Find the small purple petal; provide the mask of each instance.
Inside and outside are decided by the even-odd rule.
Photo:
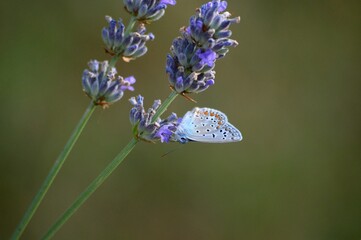
[[[157,137],[161,139],[159,140],[163,143],[164,142],[168,143],[173,133],[171,130],[169,130],[170,125],[166,124],[166,125],[161,126],[158,130],[155,135]]]
[[[136,80],[134,76],[130,76],[124,79],[124,81],[131,83],[129,84],[133,84],[137,81]]]
[[[203,54],[201,50],[198,50],[197,53],[198,57],[201,59],[200,63],[204,65],[206,64],[211,67],[212,67],[217,57],[217,54],[213,51],[209,49],[205,50],[207,51],[203,52]]]
[[[176,1],[174,0],[162,0],[158,3],[161,4],[175,5],[176,3]]]
[[[210,79],[206,81],[206,86],[210,86],[215,84],[215,81],[212,79]]]
[[[222,12],[226,10],[227,6],[227,2],[226,1],[222,1],[218,9],[219,12]]]

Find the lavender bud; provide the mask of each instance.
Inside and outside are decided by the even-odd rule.
[[[122,56],[125,61],[133,60],[144,55],[147,51],[145,44],[147,41],[155,39],[153,33],[146,34],[146,29],[144,24],[140,24],[136,32],[132,32],[128,34],[125,33],[125,27],[121,18],[117,22],[109,16],[105,17],[109,25],[107,28],[103,28],[102,33],[102,37],[103,41],[106,46],[107,50],[118,56]]]
[[[153,122],[152,120],[154,115],[161,104],[161,100],[155,100],[151,108],[149,108],[147,113],[144,109],[143,102],[143,98],[140,94],[137,98],[131,97],[130,101],[133,106],[130,112],[130,121],[132,125],[135,130],[135,137],[142,140],[147,141],[153,142],[159,140],[163,143],[164,142],[169,142],[172,138],[172,136],[176,130],[179,123],[177,115],[173,113],[167,118],[163,120],[159,119]]]
[[[83,89],[86,94],[93,100],[94,104],[104,106],[102,107],[107,107],[111,104],[121,99],[124,93],[124,90],[129,89],[127,90],[135,89],[130,85],[135,83],[134,76],[131,82],[121,81],[122,77],[116,77],[116,68],[107,69],[109,68],[108,62],[106,61],[100,63],[96,60],[91,60],[88,65],[90,69],[85,69],[83,73],[82,80]]]
[[[175,5],[177,1],[173,0],[123,0],[124,5],[126,10],[127,11],[132,15],[139,21],[143,22],[148,23],[155,21],[161,18],[164,14],[167,7],[167,5]]]

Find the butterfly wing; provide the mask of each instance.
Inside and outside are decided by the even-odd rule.
[[[189,140],[194,141],[208,143],[224,143],[242,141],[242,136],[239,130],[229,123],[228,122],[227,116],[223,113],[217,110],[209,108],[194,108],[192,111],[188,112],[184,117],[179,127],[179,136],[182,136],[183,140],[185,138]]]

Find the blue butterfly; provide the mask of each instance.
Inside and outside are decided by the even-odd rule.
[[[242,140],[242,136],[240,131],[238,129],[228,122],[227,116],[223,113],[217,110],[209,108],[199,108],[195,107],[192,111],[188,111],[184,116],[181,121],[176,131],[174,136],[175,140],[182,143],[186,143],[189,141],[193,141],[207,143],[222,143],[237,142]]]

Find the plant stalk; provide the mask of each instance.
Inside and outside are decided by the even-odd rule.
[[[96,190],[110,175],[125,158],[134,148],[138,141],[134,138],[133,138],[114,159],[98,176],[78,197],[73,203],[63,214],[51,227],[42,239],[46,240],[51,238],[63,225],[78,209]]]
[[[47,232],[42,239],[47,240],[53,237],[54,235],[65,223],[80,207],[101,185],[119,165],[134,148],[139,141],[133,137],[132,139],[121,151],[113,160],[98,176],[78,197],[73,203],[58,219],[50,228]],[[179,94],[173,90],[171,93],[163,103],[158,109],[152,120],[154,121],[164,113],[169,106],[175,99]]]
[[[10,240],[16,240],[20,238],[31,219],[39,206],[58,173],[76,142],[88,121],[94,111],[95,106],[92,100],[78,123],[66,144],[64,148],[58,157],[39,190],[33,199],[31,203],[20,222],[16,228]]]

